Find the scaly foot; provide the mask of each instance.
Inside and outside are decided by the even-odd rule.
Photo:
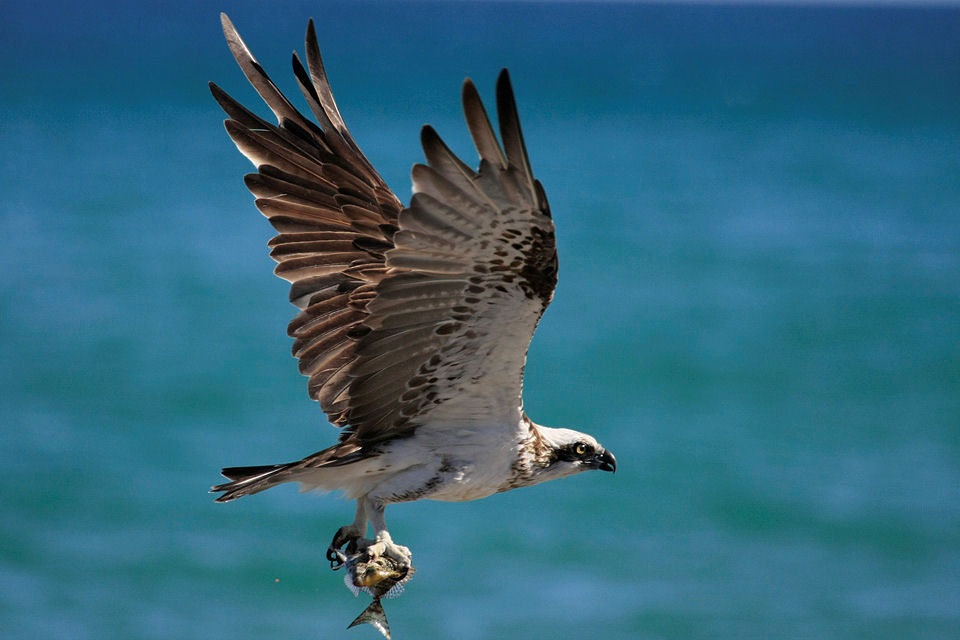
[[[360,544],[362,540],[362,533],[358,532],[351,526],[345,526],[338,529],[326,552],[326,557],[331,565],[331,569],[336,570],[342,567],[346,561],[348,555],[353,555],[357,553]],[[346,547],[345,552],[340,550]]]
[[[407,569],[412,568],[412,554],[408,548],[394,543],[388,535],[380,535],[376,541],[360,550],[366,555],[368,562],[374,561],[378,558],[385,557],[397,564],[398,568]]]

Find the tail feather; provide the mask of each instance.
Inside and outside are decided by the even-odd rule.
[[[355,442],[348,439],[298,461],[275,465],[232,467],[222,469],[221,474],[231,481],[211,487],[210,493],[225,492],[216,498],[216,502],[227,502],[243,496],[260,492],[281,483],[302,480],[305,475],[315,476],[319,469],[327,467],[341,467],[352,464],[372,455],[363,449]],[[338,487],[332,485],[324,488],[330,490]]]
[[[231,467],[222,469],[220,474],[232,481],[240,481],[248,479],[254,476],[261,475],[277,469],[286,468],[288,464],[279,464],[275,465],[250,466],[236,467]]]
[[[210,493],[225,492],[216,498],[215,502],[227,502],[243,496],[260,492],[284,481],[282,477],[283,472],[298,464],[298,462],[292,462],[283,464],[259,466],[235,467],[221,469],[221,474],[231,481],[214,486],[210,489]]]

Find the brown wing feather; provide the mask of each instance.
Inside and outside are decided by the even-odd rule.
[[[358,341],[356,361],[347,367],[355,379],[336,399],[349,423],[365,443],[401,436],[422,425],[494,424],[520,418],[523,369],[527,347],[541,315],[552,298],[557,279],[557,262],[554,229],[542,187],[533,177],[522,138],[509,79],[504,70],[497,85],[499,119],[506,152],[502,151],[472,82],[465,82],[463,94],[464,109],[470,132],[481,158],[479,171],[472,170],[451,152],[431,127],[424,127],[421,139],[428,164],[413,167],[414,193],[409,207],[401,212],[393,249],[386,252],[389,270],[367,308],[370,315],[363,322],[372,330]]]
[[[259,171],[244,178],[260,210],[280,233],[269,243],[277,274],[291,282],[290,300],[302,310],[287,327],[302,374],[309,376],[308,389],[334,424],[347,427],[340,440],[355,455],[379,441],[403,435],[436,416],[482,420],[520,418],[523,365],[528,343],[556,285],[556,253],[553,226],[543,189],[530,170],[508,75],[502,71],[496,87],[502,150],[475,87],[468,79],[463,88],[464,113],[482,162],[476,172],[451,152],[432,128],[424,127],[421,139],[428,164],[413,168],[415,194],[405,210],[354,142],[333,99],[311,20],[306,37],[307,69],[294,53],[294,73],[319,126],[304,118],[280,92],[254,58],[227,17],[223,16],[224,34],[241,69],[277,118],[277,126],[249,112],[212,83],[211,91],[230,118],[225,124],[229,135]]]
[[[291,282],[291,301],[302,310],[287,327],[301,371],[310,378],[308,385],[310,396],[318,400],[341,390],[342,380],[334,375],[355,359],[357,340],[375,284],[385,276],[384,252],[393,246],[391,239],[401,205],[350,137],[335,104],[319,57],[312,21],[307,32],[309,75],[294,55],[294,72],[321,128],[309,121],[278,90],[251,53],[225,14],[221,19],[229,46],[241,69],[277,118],[276,126],[253,114],[211,82],[212,94],[230,118],[224,125],[239,149],[257,166],[258,172],[245,177],[246,185],[257,198],[256,205],[279,232],[270,242],[271,255],[278,263],[275,274]],[[328,403],[320,402],[334,424],[346,425],[343,415]]]

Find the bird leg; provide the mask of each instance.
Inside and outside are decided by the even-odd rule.
[[[326,556],[331,565],[331,569],[336,570],[342,567],[347,559],[347,555],[355,555],[361,546],[367,546],[372,542],[364,538],[367,528],[367,502],[362,498],[357,501],[357,512],[353,523],[339,528],[335,534],[326,552]],[[345,547],[346,553],[340,550]]]
[[[341,569],[350,558],[361,559],[365,562],[375,562],[378,558],[385,557],[396,563],[400,569],[408,569],[412,567],[412,554],[408,548],[393,542],[385,522],[384,506],[369,498],[365,497],[358,499],[356,516],[353,524],[342,527],[336,532],[325,554],[333,570]],[[364,537],[366,532],[368,518],[374,529],[375,538],[371,540]]]
[[[366,544],[361,543],[361,551],[366,554],[368,561],[373,561],[382,556],[389,558],[403,568],[408,569],[412,567],[412,554],[407,547],[393,543],[391,535],[386,528],[384,506],[371,501],[368,505],[370,513],[370,521],[373,526],[375,534],[375,539]]]

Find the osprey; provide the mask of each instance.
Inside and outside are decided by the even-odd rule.
[[[287,482],[298,482],[303,489],[338,490],[358,503],[354,522],[337,530],[326,554],[334,567],[344,558],[339,549],[365,545],[370,553],[409,563],[409,550],[391,541],[383,511],[388,504],[416,500],[467,501],[592,469],[616,471],[616,458],[588,434],[535,424],[525,415],[521,394],[526,353],[535,328],[551,300],[558,277],[554,227],[544,190],[530,169],[507,70],[500,72],[496,92],[501,148],[473,82],[463,83],[462,98],[467,125],[481,159],[476,171],[454,155],[429,125],[420,132],[427,163],[413,165],[413,196],[405,209],[357,146],[337,109],[322,62],[312,19],[306,33],[306,69],[294,52],[293,71],[319,126],[299,113],[263,71],[225,14],[220,15],[230,49],[243,72],[277,118],[276,125],[259,118],[210,82],[212,94],[229,117],[224,126],[237,147],[258,169],[244,178],[259,208],[279,233],[269,243],[277,274],[291,283],[290,301],[300,309],[288,328],[301,373],[309,377],[308,390],[333,424],[343,428],[337,444],[292,463],[222,469],[229,482],[212,487],[222,503]],[[366,539],[368,523],[373,527],[374,539]]]

